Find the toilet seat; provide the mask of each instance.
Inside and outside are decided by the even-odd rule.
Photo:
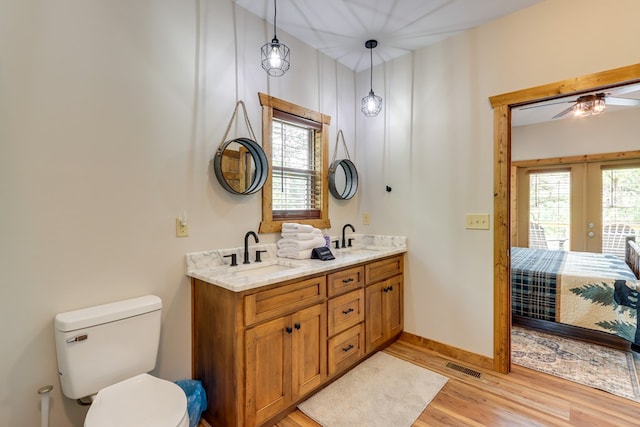
[[[104,388],[99,391],[88,412],[84,422],[85,427],[142,427],[146,426],[161,427],[189,427],[189,422],[185,392],[177,385],[171,382],[154,377],[148,374],[142,374]]]

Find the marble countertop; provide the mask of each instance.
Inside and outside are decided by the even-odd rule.
[[[390,236],[355,234],[351,234],[347,237],[356,238],[351,248],[339,249],[331,249],[336,259],[327,261],[314,259],[300,260],[277,257],[276,253],[277,249],[276,244],[251,245],[249,249],[251,260],[255,259],[255,250],[266,250],[262,255],[262,262],[258,263],[253,261],[249,264],[243,264],[243,248],[232,248],[191,253],[186,254],[186,272],[187,276],[202,280],[213,285],[219,286],[232,291],[239,292],[310,275],[329,271],[406,252],[407,248],[407,238],[403,236]],[[238,266],[230,267],[230,257],[224,258],[224,255],[236,254]]]

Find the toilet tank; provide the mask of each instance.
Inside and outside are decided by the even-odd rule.
[[[55,340],[59,374],[62,390],[65,396],[75,399],[93,395],[103,388],[139,374],[148,372],[154,369],[156,362],[160,333],[162,301],[159,297],[151,295],[62,313],[55,315]]]

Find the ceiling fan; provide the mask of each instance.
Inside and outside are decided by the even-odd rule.
[[[520,110],[543,107],[554,105],[568,103],[572,105],[553,116],[552,119],[557,119],[571,113],[576,117],[600,114],[605,111],[607,105],[612,105],[630,107],[640,107],[640,99],[617,97],[620,95],[640,91],[640,84],[633,84],[612,89],[611,92],[600,92],[582,95],[574,99],[567,101],[545,102],[524,107]],[[612,96],[613,93],[618,96]]]

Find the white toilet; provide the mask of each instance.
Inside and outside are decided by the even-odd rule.
[[[85,427],[146,427],[189,427],[186,394],[177,384],[151,376],[146,373],[154,369],[159,344],[162,302],[158,296],[148,295],[141,297],[58,314],[55,318],[55,337],[59,376],[64,395],[72,399],[91,397],[93,401],[85,420]]]

